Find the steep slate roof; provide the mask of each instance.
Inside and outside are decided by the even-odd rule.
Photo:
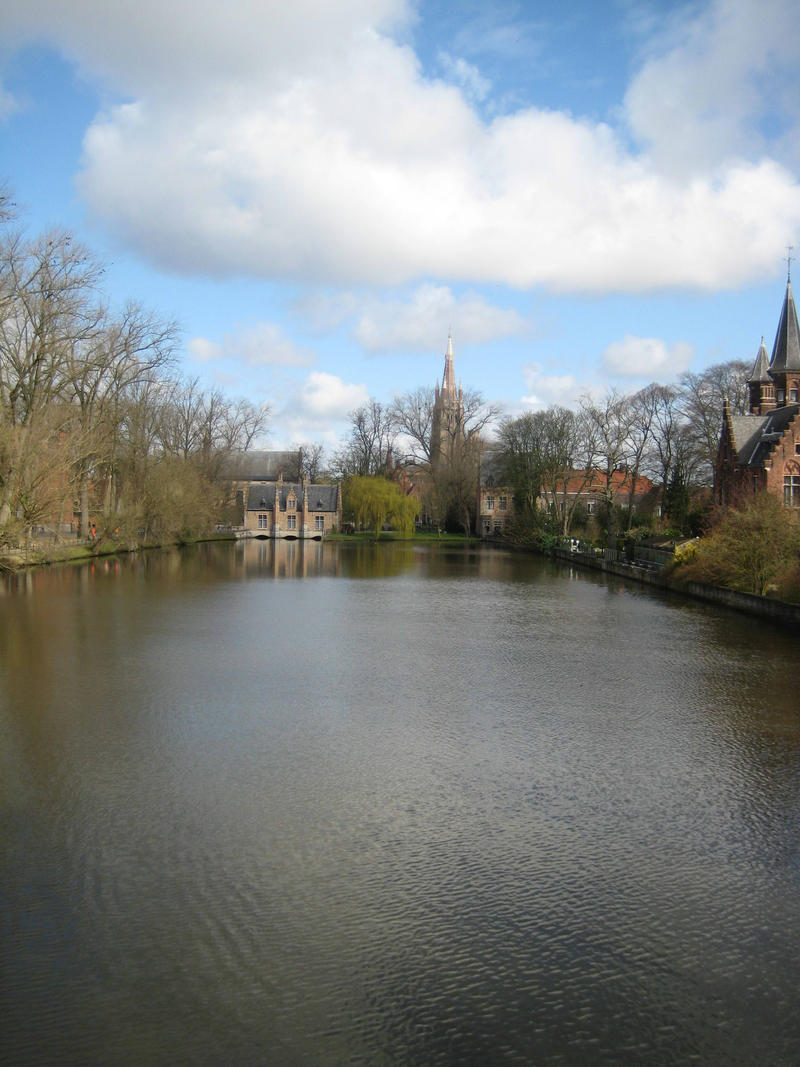
[[[337,512],[338,490],[337,485],[321,485],[313,484],[308,486],[308,509],[313,512]],[[273,509],[278,487],[277,483],[251,485],[248,490],[247,511],[263,511]],[[297,511],[303,508],[303,486],[298,483],[283,483],[279,500],[281,510],[286,510],[286,502],[292,490],[297,500]]]
[[[753,369],[748,381],[751,382],[771,382],[771,378],[769,372],[769,358],[766,349],[763,336],[758,351]]]
[[[800,330],[790,282],[787,281],[787,286],[769,368],[771,372],[800,371]]]
[[[232,452],[222,467],[221,478],[237,481],[277,481],[280,474],[289,479],[298,478],[300,474],[299,467],[300,456],[298,451],[280,451],[253,450]]]
[[[769,456],[772,448],[781,438],[789,423],[800,411],[800,404],[790,404],[773,410],[765,415],[738,415],[730,416],[730,423],[738,464],[753,467],[763,467]]]

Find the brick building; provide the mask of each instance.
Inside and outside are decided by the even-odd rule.
[[[765,490],[780,498],[786,506],[800,508],[800,353],[800,332],[790,279],[788,280],[772,354],[768,360],[763,338],[749,380],[749,414],[733,415],[726,399],[723,406],[723,421],[715,468],[715,499],[720,505],[730,506],[748,495]]]
[[[480,457],[478,499],[477,504],[476,531],[483,538],[503,536],[507,531],[508,525],[513,513],[513,487],[503,483],[503,455],[498,449],[486,448]]]
[[[338,485],[310,484],[306,478],[301,482],[285,482],[280,474],[276,482],[251,484],[248,490],[244,521],[245,530],[257,536],[274,538],[321,539],[325,534],[341,527],[341,493]]]

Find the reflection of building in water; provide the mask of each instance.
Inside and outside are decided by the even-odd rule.
[[[244,517],[245,530],[264,537],[277,538],[321,539],[325,534],[341,527],[341,493],[338,485],[311,484],[305,477],[301,483],[285,483],[281,474],[275,483],[256,483],[249,486]]]
[[[341,556],[332,546],[326,547],[320,541],[308,540],[271,539],[267,540],[249,539],[238,543],[245,576],[269,576],[275,578],[299,578],[323,576],[336,577],[341,573]]]

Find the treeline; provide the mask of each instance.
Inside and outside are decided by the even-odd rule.
[[[342,447],[332,455],[328,467],[330,476],[343,482],[344,518],[358,522],[365,489],[363,479],[379,477],[396,480],[407,492],[413,488],[418,513],[428,525],[471,533],[474,525],[478,473],[483,431],[499,416],[499,407],[487,403],[479,392],[472,390],[462,393],[462,405],[456,417],[441,423],[435,444],[434,412],[435,390],[421,387],[395,397],[387,406],[373,399],[351,413],[349,432]],[[393,519],[400,525],[408,520]]]
[[[133,302],[112,310],[103,291],[103,264],[66,231],[53,231],[30,238],[14,227],[7,195],[0,203],[0,544],[16,544],[36,526],[55,517],[70,523],[76,510],[79,534],[85,536],[94,522],[98,538],[111,533],[139,540],[180,539],[198,534],[219,517],[223,501],[216,478],[222,458],[232,449],[246,448],[264,428],[269,412],[244,400],[235,400],[176,375],[177,326]]]
[[[750,367],[742,361],[729,361],[696,373],[685,373],[675,386],[653,383],[629,395],[610,390],[601,398],[582,396],[575,410],[557,406],[502,421],[499,428],[497,446],[499,479],[514,490],[516,533],[521,539],[541,531],[566,535],[586,520],[581,494],[590,484],[603,501],[594,521],[598,533],[630,532],[633,526],[643,524],[637,505],[649,480],[657,487],[650,511],[660,512],[663,524],[680,533],[686,532],[702,518],[692,506],[700,501],[699,489],[711,486],[725,396],[735,414],[747,411],[747,377]]]
[[[477,392],[464,393],[463,420],[446,427],[447,439],[439,459],[434,457],[433,438],[434,389],[420,388],[398,396],[387,406],[373,400],[352,413],[346,443],[329,459],[329,474],[338,479],[372,476],[397,477],[398,466],[414,486],[421,513],[434,524],[470,531],[474,529],[481,456],[490,456],[493,482],[512,489],[514,500],[514,536],[524,541],[544,533],[565,535],[588,524],[581,491],[599,485],[603,504],[592,521],[595,533],[627,532],[648,522],[635,507],[649,479],[656,487],[651,509],[662,514],[660,526],[686,533],[699,523],[698,507],[712,482],[724,397],[728,398],[733,413],[746,413],[748,363],[735,360],[683,375],[675,386],[653,383],[628,395],[611,389],[601,397],[582,396],[574,409],[558,405],[506,419]]]

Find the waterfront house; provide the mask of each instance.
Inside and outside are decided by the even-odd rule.
[[[277,481],[253,483],[248,487],[244,520],[244,529],[254,536],[277,538],[320,539],[327,533],[341,528],[341,491],[338,485],[311,484],[306,478],[299,482],[285,482],[280,474]]]

